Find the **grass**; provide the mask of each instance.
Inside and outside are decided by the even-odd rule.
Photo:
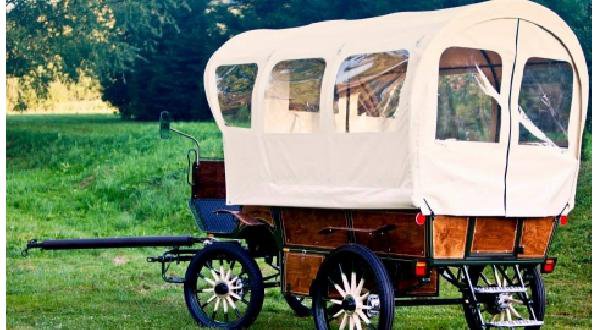
[[[153,235],[198,234],[192,217],[187,208],[188,188],[185,182],[186,152],[192,145],[176,137],[168,141],[158,140],[158,124],[124,122],[111,115],[58,115],[36,116],[21,115],[7,117],[7,324],[12,329],[35,328],[195,328],[185,306],[182,287],[162,282],[158,265],[145,263],[146,256],[162,254],[160,249],[33,252],[26,259],[19,254],[28,239]],[[568,226],[559,229],[551,253],[558,256],[559,264],[555,273],[545,276],[547,291],[547,323],[550,327],[567,328],[591,328],[591,156],[581,166],[576,208],[570,215]],[[443,307],[398,307],[395,323],[397,328],[465,328],[460,307]],[[312,328],[311,318],[295,318],[276,289],[268,289],[263,309],[255,325],[256,329]],[[203,156],[222,157],[221,134],[213,123],[180,123],[176,127],[200,137]],[[583,149],[591,154],[591,137]],[[442,285],[443,293],[454,293],[451,287]]]

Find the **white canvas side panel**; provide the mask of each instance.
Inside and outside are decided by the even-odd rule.
[[[424,71],[419,71],[419,76],[431,78],[422,81],[423,85],[415,85],[413,91],[412,108],[418,130],[418,148],[415,153],[418,158],[419,186],[413,202],[421,207],[424,212],[429,212],[429,208],[437,214],[452,215],[470,215],[493,216],[504,215],[504,173],[507,142],[508,120],[507,104],[515,41],[516,19],[498,19],[478,24],[459,30],[449,30],[445,32],[444,43],[428,49],[421,65]],[[501,58],[502,64],[499,95],[495,95],[500,106],[500,125],[497,142],[489,141],[462,140],[449,138],[445,139],[441,138],[437,130],[438,120],[438,94],[444,92],[438,90],[440,63],[440,55],[449,47],[463,47],[484,50],[497,53]],[[449,105],[456,113],[458,121],[462,120],[461,113],[478,105],[469,103],[463,106]],[[464,81],[460,80],[451,84],[450,88],[460,89]],[[487,79],[486,84],[495,85],[487,73],[483,80]],[[468,92],[487,93],[477,90],[477,84],[471,84],[475,85]],[[420,109],[419,113],[415,115],[415,109]]]
[[[412,208],[410,201],[410,176],[406,149],[406,145],[399,143],[401,135],[388,133],[385,139],[381,139],[378,134],[335,135],[315,134],[272,134],[260,136],[247,132],[239,131],[231,131],[224,139],[227,189],[227,204],[297,206],[335,208]],[[253,161],[257,159],[265,160],[259,162]]]
[[[519,93],[524,94],[526,90],[522,88],[525,66],[529,58],[539,58],[563,61],[571,65],[571,56],[556,38],[536,25],[523,21],[520,24],[518,55],[512,101],[513,117],[513,131],[507,176],[507,216],[545,216],[558,215],[569,204],[568,211],[572,208],[575,184],[578,171],[580,103],[576,72],[572,72],[573,83],[569,91],[558,83],[556,77],[545,77],[535,84],[529,83],[529,90],[533,90],[533,95],[527,99],[527,106],[539,108],[541,119],[522,117],[527,111]],[[554,144],[557,138],[552,129],[542,126],[534,126],[542,120],[558,116],[561,99],[570,94],[573,100],[568,117],[568,148],[562,148]],[[523,134],[534,135],[536,132],[539,138],[528,138],[534,142],[525,145]],[[524,120],[528,123],[529,130],[523,124]],[[533,133],[527,133],[523,131],[533,131]]]

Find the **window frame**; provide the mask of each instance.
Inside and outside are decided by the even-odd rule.
[[[350,117],[346,117],[347,125],[343,131],[339,131],[335,121],[336,97],[336,90],[338,73],[346,61],[350,58],[363,55],[373,55],[387,53],[402,52],[406,52],[406,71],[398,97],[398,101],[400,105],[402,95],[406,93],[405,87],[411,70],[411,62],[412,51],[408,48],[403,48],[388,49],[374,49],[355,50],[351,52],[344,53],[340,55],[333,72],[332,89],[329,91],[331,95],[331,112],[330,110],[332,129],[333,133],[338,134],[382,134],[394,132],[398,130],[392,126],[390,130],[364,131],[353,131]],[[397,120],[396,116],[398,113],[394,110],[394,116],[388,118],[391,121]],[[387,118],[387,117],[378,116],[370,118]],[[351,123],[347,123],[349,119]],[[348,109],[345,110],[348,114]]]
[[[516,101],[517,103],[516,111],[519,111],[520,105],[520,99],[525,71],[528,62],[532,59],[544,59],[551,63],[554,62],[565,63],[569,65],[571,74],[571,97],[568,116],[567,119],[566,137],[567,145],[563,146],[556,144],[554,140],[551,140],[556,146],[551,146],[540,143],[521,143],[521,127],[522,125],[517,116],[516,126],[517,132],[514,143],[520,147],[555,149],[559,150],[562,152],[568,151],[573,142],[570,140],[569,133],[571,125],[571,118],[573,115],[573,107],[576,97],[576,86],[575,86],[577,73],[573,64],[570,60],[566,59],[550,58],[542,55],[540,56],[529,56],[522,62],[521,69],[521,77],[518,88]],[[547,133],[540,129],[545,134]]]
[[[254,94],[258,86],[258,82],[260,74],[261,66],[256,62],[247,61],[249,62],[222,63],[215,65],[214,70],[214,82],[216,89],[216,98],[218,110],[217,112],[221,117],[222,122],[224,128],[229,129],[233,129],[250,130],[254,129],[255,113],[254,109],[253,109],[256,105]],[[254,65],[256,69],[254,80],[252,84],[252,88],[250,93],[249,122],[250,125],[248,127],[240,126],[232,126],[228,125],[227,121],[223,113],[221,106],[221,101],[219,95],[219,86],[218,82],[219,78],[218,70],[222,67],[235,66],[241,66],[244,65]]]
[[[454,48],[461,48],[474,50],[484,54],[495,53],[500,60],[499,65],[490,61],[488,56],[484,56],[488,64],[479,68],[483,69],[489,69],[494,76],[497,69],[501,75],[494,81],[487,80],[494,88],[502,101],[502,96],[507,87],[503,82],[505,73],[506,63],[501,50],[495,49],[485,49],[477,46],[469,45],[451,45],[442,49],[437,58],[437,67],[435,71],[437,75],[437,83],[435,97],[435,112],[433,130],[433,141],[437,143],[448,144],[448,143],[457,144],[474,144],[472,143],[491,145],[501,145],[504,143],[503,130],[504,125],[509,125],[503,115],[502,103],[497,103],[493,97],[484,93],[489,99],[495,103],[496,107],[496,129],[494,141],[476,140],[464,140],[453,138],[441,139],[437,138],[437,133],[439,113],[439,86],[441,77],[440,73],[442,57],[447,50]],[[476,67],[464,67],[453,68],[459,71],[459,69],[469,70]],[[451,68],[445,68],[448,70],[454,70]]]
[[[298,57],[298,56],[291,57],[281,56],[270,60],[268,65],[264,68],[263,77],[261,83],[260,98],[261,102],[260,112],[261,130],[263,134],[270,135],[278,135],[282,134],[293,135],[307,135],[318,133],[322,131],[324,117],[322,116],[323,110],[323,98],[329,65],[327,58],[317,56],[307,55]],[[272,75],[277,66],[282,63],[287,62],[299,61],[300,60],[320,60],[323,64],[320,80],[321,80],[318,90],[318,110],[313,112],[307,111],[298,111],[301,112],[316,113],[318,118],[318,122],[310,132],[285,132],[270,130],[267,124],[267,113],[269,112],[267,104],[269,100],[267,93],[270,91]],[[289,104],[287,111],[295,111],[289,109]]]

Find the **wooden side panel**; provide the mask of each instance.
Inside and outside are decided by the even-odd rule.
[[[541,258],[545,257],[547,249],[555,223],[555,219],[552,217],[544,217],[540,218],[528,218],[523,221],[523,229],[521,239],[521,245],[523,248],[523,253],[518,255],[519,257],[534,258],[536,257]]]
[[[468,223],[467,217],[445,216],[435,216],[433,223],[434,258],[455,259],[460,259],[464,257],[467,237]]]
[[[373,236],[366,233],[355,233],[357,243],[364,245],[374,251],[389,254],[407,256],[419,256],[423,257],[425,254],[425,233],[423,225],[417,225],[415,221],[416,212],[396,211],[352,211],[352,222],[354,228],[361,228],[372,229],[381,227],[391,224],[396,226],[396,228],[382,235]]]
[[[271,207],[265,206],[242,206],[241,211],[245,214],[249,215],[249,216],[266,222],[273,226],[274,225],[274,221],[273,216],[271,211]]]
[[[512,218],[478,217],[475,223],[471,253],[474,254],[512,254],[515,246],[517,223],[517,219]]]
[[[285,290],[292,293],[299,294],[308,295],[311,283],[316,278],[318,270],[325,256],[289,252],[285,252],[284,258],[285,264],[284,263],[285,272],[284,276],[285,284]]]
[[[431,270],[429,279],[429,283],[419,286],[419,279],[415,278],[406,279],[402,279],[397,281],[398,292],[402,295],[407,296],[438,296],[438,287],[439,275],[436,268]]]
[[[192,198],[199,199],[224,199],[226,194],[225,191],[225,178],[224,161],[210,161],[200,160],[200,166],[194,166],[192,173],[195,183],[192,187]]]
[[[320,234],[319,231],[324,228],[329,226],[338,227],[347,227],[345,211],[341,210],[311,209],[307,208],[281,208],[281,219],[283,224],[285,237],[285,244],[293,246],[308,246],[324,248],[335,248],[348,242],[348,233],[343,231],[327,234]]]

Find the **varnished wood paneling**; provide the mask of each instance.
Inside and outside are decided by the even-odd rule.
[[[352,223],[354,228],[364,228],[373,229],[392,224],[396,228],[383,234],[370,235],[365,233],[355,233],[356,241],[374,251],[389,254],[408,256],[425,256],[425,242],[424,225],[418,226],[415,221],[416,212],[404,211],[352,211]]]
[[[241,211],[242,213],[259,220],[264,221],[268,223],[273,226],[274,224],[273,216],[271,211],[271,207],[265,206],[242,206]]]
[[[521,257],[545,257],[546,251],[552,232],[555,221],[553,217],[544,217],[540,218],[531,218],[523,220],[523,227],[521,245],[523,248],[523,253],[518,255]]]
[[[475,223],[471,253],[476,254],[508,254],[513,253],[515,244],[516,234],[517,220],[513,218],[477,217]]]
[[[433,228],[434,256],[437,258],[456,259],[465,257],[464,256],[468,225],[468,220],[466,217],[446,216],[436,216],[433,222],[434,230]]]
[[[324,258],[323,256],[319,255],[302,254],[300,253],[286,252],[284,257],[285,263],[284,267],[285,277],[285,290],[292,293],[299,294],[308,295],[311,283],[316,277],[320,266]]]
[[[326,234],[319,233],[320,230],[326,227],[347,227],[345,211],[341,210],[312,209],[308,208],[283,208],[281,211],[281,217],[284,228],[285,238],[285,244],[292,246],[311,246],[323,248],[335,248],[348,242],[348,233],[343,231]]]
[[[199,199],[225,199],[225,178],[224,161],[208,161],[202,160],[199,167],[195,165],[192,171],[194,185],[192,187],[192,197]]]
[[[425,284],[419,286],[420,279],[413,277],[413,278],[397,280],[397,291],[401,294],[398,296],[438,296],[438,285],[439,275],[436,268],[433,268],[430,273],[429,282]]]

